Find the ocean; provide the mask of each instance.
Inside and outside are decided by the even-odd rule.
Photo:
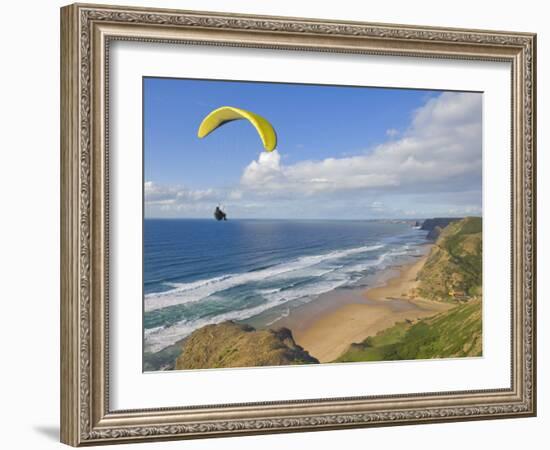
[[[426,232],[412,227],[407,223],[395,223],[387,221],[315,220],[232,220],[218,222],[212,219],[145,219],[144,225],[144,351],[150,353],[157,352],[175,343],[202,326],[227,320],[250,322],[257,326],[266,326],[291,313],[293,309],[307,302],[313,302],[320,295],[333,290],[359,287],[368,276],[420,254],[420,245],[426,243]]]

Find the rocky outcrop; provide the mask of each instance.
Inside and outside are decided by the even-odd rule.
[[[478,217],[468,217],[450,224],[442,229],[435,243],[425,264],[418,274],[417,278],[419,282],[417,289],[417,294],[422,297],[435,300],[452,301],[464,301],[481,296],[482,288],[482,219]]]
[[[440,234],[443,229],[443,228],[439,226],[435,226],[435,227],[431,229],[428,233],[426,237],[426,239],[433,241],[436,241]]]
[[[448,225],[454,222],[462,220],[461,218],[434,218],[432,219],[426,219],[423,223],[420,229],[423,230],[428,231],[427,239],[435,241],[438,237],[442,229],[443,229]]]
[[[175,364],[175,369],[195,369],[241,367],[290,365],[301,364],[314,364],[320,362],[295,343],[291,332],[288,328],[257,330],[250,326],[228,321],[220,324],[205,326],[193,332],[185,341],[182,347],[182,351]]]

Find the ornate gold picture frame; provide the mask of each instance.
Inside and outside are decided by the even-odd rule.
[[[536,415],[536,210],[536,162],[535,158],[536,140],[536,36],[530,33],[440,28],[263,16],[75,4],[61,8],[61,441],[72,446],[285,432],[531,416]],[[109,184],[109,67],[110,47],[116,41],[264,49],[272,51],[318,52],[474,61],[507,62],[511,68],[511,204],[511,326],[510,387],[481,390],[415,393],[318,399],[246,402],[201,406],[191,405],[114,411],[110,405],[109,366]]]

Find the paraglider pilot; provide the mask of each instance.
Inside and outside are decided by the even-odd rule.
[[[197,132],[198,138],[203,138],[219,127],[235,120],[246,120],[251,123],[258,133],[266,151],[271,152],[276,148],[277,142],[276,132],[270,122],[263,117],[250,111],[230,106],[223,106],[210,112],[202,121]],[[218,205],[214,212],[215,219],[219,221],[227,220],[226,214]]]
[[[226,213],[221,210],[219,206],[218,207],[217,205],[214,213],[214,217],[219,221],[223,220],[227,220],[226,215]]]

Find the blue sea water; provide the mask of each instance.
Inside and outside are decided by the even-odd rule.
[[[366,276],[398,263],[405,258],[419,254],[419,245],[425,243],[426,232],[413,228],[408,224],[383,221],[305,220],[230,220],[223,222],[204,219],[145,219],[144,225],[144,338],[146,351],[155,352],[172,344],[204,325],[229,320],[262,320],[267,325],[301,304],[315,300],[319,295],[336,289],[357,286]]]

